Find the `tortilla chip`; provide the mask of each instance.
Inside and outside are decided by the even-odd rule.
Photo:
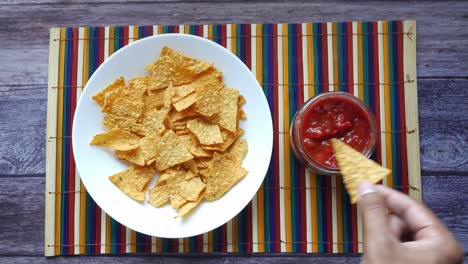
[[[198,173],[198,167],[197,169],[197,173],[191,172],[193,171],[188,170],[186,173],[185,179],[186,181],[199,176]],[[195,167],[196,169],[196,164]]]
[[[179,135],[180,141],[181,139],[188,148],[189,152],[193,155],[197,157],[211,157],[212,153],[201,148],[201,146],[195,136],[193,136],[190,132],[187,134]]]
[[[248,172],[244,168],[223,156],[215,153],[213,157],[212,165],[211,170],[211,174],[206,179],[207,183],[206,190],[204,196],[208,201],[214,201],[218,199],[241,179],[246,176]]]
[[[174,130],[182,130],[186,128],[186,123],[184,122],[174,122],[176,123],[171,123],[171,128]]]
[[[135,150],[125,151],[115,150],[114,155],[115,153],[115,156],[121,159],[127,160],[127,161],[139,166],[144,166],[145,164],[145,159],[142,154],[140,150],[141,149],[133,149]]]
[[[194,177],[189,180],[183,181],[182,182],[178,184],[178,193],[186,200],[190,201],[194,201],[198,200],[199,196],[204,189],[205,189],[206,185],[207,184],[203,183],[199,177]]]
[[[169,86],[172,80],[173,71],[170,58],[166,57],[159,57],[161,58],[157,59],[154,63],[147,66],[146,69],[151,72],[151,85],[150,90],[156,90],[165,88]]]
[[[193,93],[189,95],[175,103],[173,103],[174,108],[178,111],[181,111],[186,109],[191,106],[196,102],[197,98],[197,97],[196,93]]]
[[[222,73],[216,69],[215,68],[211,68],[198,75],[197,76],[197,77],[191,84],[196,87],[205,86],[210,86],[217,90],[220,90],[223,86],[223,80]]]
[[[100,146],[116,150],[125,151],[133,150],[138,148],[139,137],[129,132],[116,128],[104,133],[95,135],[90,143],[92,145]]]
[[[115,101],[112,106],[110,113],[114,114],[114,115],[127,118],[136,121],[137,119],[138,121],[141,116],[143,112],[144,105],[143,103],[143,99],[139,100],[137,100],[129,99],[124,97],[120,97],[115,100]]]
[[[157,142],[156,147],[158,149],[158,153],[155,159],[157,169],[160,171],[173,166],[187,161],[193,158],[192,153],[191,155],[186,146],[184,146],[176,134],[171,130],[170,130]]]
[[[143,95],[147,94],[147,89],[150,85],[150,78],[146,76],[144,77],[138,77],[134,78],[129,81],[129,88],[127,92],[125,94],[126,97],[130,98],[134,97],[140,99]]]
[[[209,167],[201,170],[199,170],[199,174],[203,176],[205,178],[207,178],[211,176],[211,168]]]
[[[164,97],[163,108],[164,108],[169,112],[171,108],[172,102],[172,98],[174,97],[175,93],[174,86],[173,88],[172,82],[164,91]]]
[[[215,119],[219,126],[225,129],[234,133],[237,129],[237,121],[238,105],[239,91],[237,90],[225,87],[220,91],[221,108]]]
[[[175,209],[179,208],[180,207],[186,203],[187,203],[187,200],[183,198],[181,194],[175,189],[171,189],[170,194],[170,199],[171,207]]]
[[[188,202],[180,207],[178,213],[177,217],[184,217],[188,216],[189,213],[192,212],[193,209],[196,208],[203,199],[203,196],[200,196],[200,199],[196,200],[198,201]]]
[[[175,92],[173,97],[172,99],[172,103],[175,103],[179,101],[187,96],[191,94],[195,91],[195,87],[192,83],[184,84],[184,85],[176,86],[174,88]]]
[[[218,125],[210,123],[200,119],[194,119],[187,122],[187,129],[191,131],[199,140],[200,144],[205,145],[210,145],[215,144],[222,143],[223,141],[222,135]]]
[[[151,188],[148,192],[149,194],[149,198],[148,202],[152,205],[156,207],[160,207],[170,201],[170,186],[166,185],[162,185],[164,186],[157,186],[152,189]]]
[[[219,112],[221,107],[221,103],[220,98],[219,91],[215,88],[211,86],[201,86],[196,88],[196,92],[197,96],[195,107],[195,111],[204,116],[210,117]]]
[[[211,157],[199,157],[195,159],[195,163],[196,162],[198,168],[206,168],[211,167],[213,158]]]
[[[162,48],[161,57],[167,56],[171,61],[175,71],[173,78],[174,85],[178,85],[186,83],[194,79],[194,77],[209,69],[213,67],[213,64],[208,62],[188,57],[166,46]]]
[[[193,106],[178,112],[180,111],[174,111],[174,110],[169,113],[169,118],[171,123],[174,123],[185,119],[191,117],[198,115],[198,113],[194,111],[194,110]],[[185,122],[186,124],[186,121]]]
[[[161,109],[164,105],[164,100],[165,90],[157,90],[155,91],[147,90],[147,93],[143,96],[145,105],[144,110],[145,112],[156,109]]]
[[[174,168],[165,169],[159,176],[157,180],[156,185],[157,186],[168,185],[168,179],[170,183],[176,183],[182,180],[176,180],[179,178],[184,178],[185,176],[185,171],[184,171],[179,168],[172,167]]]
[[[242,95],[240,95],[238,99],[238,108],[241,108],[244,104],[245,106],[246,101],[245,97]]]
[[[194,159],[190,160],[184,163],[183,165],[186,170],[190,171],[195,174],[198,174],[198,169],[196,164],[194,160],[192,160]]]
[[[155,158],[158,152],[158,150],[156,147],[157,143],[160,139],[162,137],[156,136],[151,136],[149,137],[145,137],[140,139],[139,144],[139,151],[144,160],[146,165],[149,165],[155,161]]]
[[[143,126],[144,130],[144,135],[147,136],[161,135],[166,129],[164,122],[168,113],[164,110],[152,110],[144,113],[141,125]]]
[[[154,169],[151,167],[142,167],[134,166],[136,167],[131,167],[126,170],[119,173],[113,175],[109,177],[110,181],[114,183],[118,188],[128,196],[137,201],[142,202],[144,201],[146,192],[145,190],[149,182],[155,173]]]
[[[367,180],[376,183],[391,173],[389,169],[381,167],[379,164],[369,159],[348,145],[336,139],[331,139],[332,146],[334,150],[341,174],[343,175],[343,181],[351,200],[352,205],[358,201],[358,190],[360,183]]]
[[[180,136],[181,135],[185,135],[190,134],[190,131],[186,129],[181,129],[183,130],[176,130],[174,131],[176,135]]]
[[[92,99],[97,102],[100,106],[106,109],[106,111],[103,108],[103,113],[109,111],[112,105],[113,101],[122,94],[123,90],[125,90],[126,89],[124,77],[118,77],[113,83],[109,85],[98,93],[93,96]],[[108,93],[108,98],[107,102],[105,102],[105,98]]]
[[[169,149],[164,149],[162,150],[160,149],[155,161],[156,161],[156,166],[158,170],[162,170],[187,161],[193,158],[191,154],[185,146],[181,144],[179,144]]]
[[[176,186],[180,183],[184,181],[188,172],[184,169],[181,167],[177,167],[179,168],[175,169],[175,173],[170,177],[166,180],[167,184]]]
[[[210,145],[203,145],[201,146],[203,149],[208,151],[213,150],[223,152],[232,145],[233,142],[243,134],[243,130],[239,129],[235,132],[237,133],[232,133],[223,129],[221,131],[223,139],[223,143]]]
[[[212,63],[207,62],[187,57],[165,46],[162,50],[161,57],[152,64],[147,66],[147,70],[151,71],[152,75],[152,89],[161,89],[167,87],[171,82],[174,85],[180,85],[188,83],[194,80],[196,76],[212,67]]]
[[[139,140],[139,148],[134,150],[126,151],[122,151],[116,150],[115,155],[119,158],[123,159],[140,166],[151,165],[154,161],[157,153],[156,144],[160,137],[144,137]]]
[[[103,120],[103,124],[106,128],[111,129],[117,128],[130,132],[136,133],[140,135],[144,135],[144,130],[142,125],[137,123],[133,120],[124,117],[120,117],[112,114],[106,114]]]
[[[247,141],[244,139],[238,139],[230,148],[225,155],[227,158],[233,161],[237,164],[241,164],[248,152],[248,148]]]
[[[246,120],[247,118],[247,116],[244,110],[243,109],[239,109],[237,115],[237,119],[240,120]]]

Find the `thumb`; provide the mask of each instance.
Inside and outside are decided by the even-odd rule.
[[[359,195],[358,206],[360,207],[362,215],[364,236],[364,252],[370,252],[375,251],[371,248],[376,247],[376,251],[378,249],[382,250],[388,240],[389,229],[388,228],[388,217],[384,199],[377,191],[374,184],[366,181],[360,184],[359,189]]]

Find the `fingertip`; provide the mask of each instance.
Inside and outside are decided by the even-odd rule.
[[[360,198],[368,194],[377,192],[377,191],[374,184],[372,182],[368,181],[364,181],[359,185],[358,192]]]

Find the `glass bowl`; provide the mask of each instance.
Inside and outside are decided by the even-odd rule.
[[[357,98],[350,94],[345,92],[326,92],[309,99],[296,113],[290,127],[290,146],[295,155],[301,162],[320,174],[331,175],[335,175],[339,174],[339,170],[337,166],[332,166],[332,161],[331,164],[324,164],[313,158],[313,156],[330,155],[327,161],[334,160],[334,155],[328,140],[335,137],[347,143],[357,139],[349,134],[347,134],[350,130],[344,134],[333,135],[333,131],[329,135],[325,134],[323,139],[314,140],[314,145],[321,144],[319,147],[324,153],[311,151],[306,148],[304,140],[309,143],[310,139],[302,135],[305,128],[310,122],[310,118],[313,114],[317,115],[318,111],[326,111],[325,114],[335,114],[335,119],[333,125],[337,125],[339,121],[338,117],[339,113],[345,106],[353,108],[354,115],[361,118],[365,122],[360,127],[355,125],[362,121],[354,119],[355,123],[351,122],[351,130],[356,129],[361,131],[368,131],[364,127],[368,126],[369,131],[368,137],[364,144],[360,144],[361,152],[365,157],[370,157],[375,147],[377,136],[375,117],[368,107]],[[333,108],[331,104],[324,106],[329,102],[334,102],[338,105]],[[340,105],[346,105],[339,109]],[[329,153],[325,153],[326,149]],[[328,127],[331,124],[327,123]],[[327,120],[322,122],[328,122]]]

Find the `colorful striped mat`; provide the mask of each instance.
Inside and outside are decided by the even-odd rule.
[[[142,253],[271,252],[353,253],[362,252],[362,231],[360,215],[357,208],[351,205],[340,177],[318,175],[304,168],[295,158],[289,147],[289,126],[295,112],[308,98],[325,91],[339,90],[351,93],[363,100],[375,114],[380,134],[373,158],[393,171],[392,175],[384,180],[384,184],[420,199],[421,194],[417,105],[416,55],[416,25],[414,21],[281,24],[253,24],[101,27],[51,28],[48,97],[45,256],[87,254]],[[106,215],[93,201],[82,184],[76,170],[71,147],[71,129],[76,103],[86,83],[97,68],[108,56],[129,43],[148,36],[173,32],[198,35],[219,43],[239,57],[255,74],[269,102],[274,124],[274,146],[272,160],[263,185],[249,205],[237,216],[226,224],[206,234],[184,239],[163,239],[144,235],[127,228]]]

